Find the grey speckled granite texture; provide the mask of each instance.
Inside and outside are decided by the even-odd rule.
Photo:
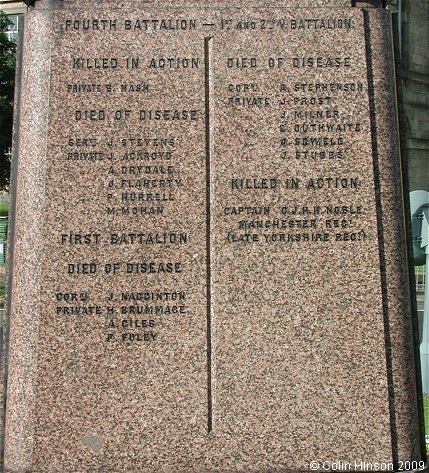
[[[359,461],[397,464],[398,460],[422,460],[422,441],[408,285],[389,20],[384,10],[353,8],[345,1],[297,2],[175,2],[41,1],[28,16],[25,36],[11,309],[4,467],[10,473],[288,472],[308,472],[311,460],[330,463],[341,461],[362,471]]]

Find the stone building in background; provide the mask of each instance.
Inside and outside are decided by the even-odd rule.
[[[22,1],[8,0],[0,0],[0,10],[7,14],[9,18],[12,23],[7,34],[10,40],[17,41],[19,33],[19,24],[18,20],[19,16],[26,12],[28,8],[26,4]]]
[[[409,181],[410,191],[419,189],[429,191],[429,47],[429,0],[397,0],[396,5],[399,15],[399,30],[402,86],[405,117],[405,132],[406,136],[405,145],[409,169]]]

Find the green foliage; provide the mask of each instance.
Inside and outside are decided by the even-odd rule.
[[[428,440],[429,436],[429,396],[425,395],[424,398],[424,417],[425,425],[426,445],[426,449],[429,454],[429,444]]]
[[[13,112],[14,85],[15,79],[16,47],[15,43],[9,40],[5,32],[10,23],[6,15],[0,11],[0,190],[8,187],[10,172],[10,151],[12,140]]]
[[[6,295],[5,284],[3,280],[1,280],[0,283],[0,305],[5,303]]]
[[[7,216],[8,214],[9,209],[9,205],[8,203],[4,203],[0,202],[0,216]]]

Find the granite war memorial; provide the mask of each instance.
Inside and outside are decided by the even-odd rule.
[[[387,470],[422,468],[424,457],[416,325],[411,308],[391,18],[378,1],[326,0],[246,1],[38,0],[26,16],[19,75],[22,87],[16,121],[14,230],[9,292],[4,468],[8,472],[301,472],[339,466],[346,471],[367,471],[366,464],[381,465]]]

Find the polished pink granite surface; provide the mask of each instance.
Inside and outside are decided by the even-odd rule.
[[[360,461],[393,464],[399,460],[422,460],[417,388],[409,296],[389,17],[383,10],[352,8],[346,0],[246,2],[47,1],[43,0],[26,17],[24,54],[8,372],[5,466],[7,472],[297,472],[309,471],[311,460],[328,465],[340,460],[362,471]]]

